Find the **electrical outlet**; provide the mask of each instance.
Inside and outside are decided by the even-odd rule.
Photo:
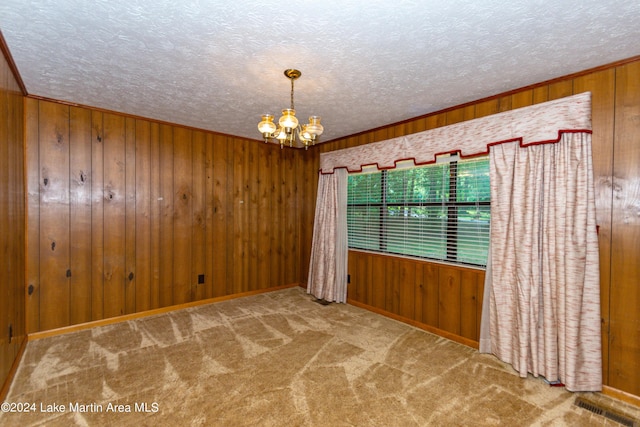
[[[198,277],[198,284],[204,284],[205,282],[205,275],[203,274],[199,274]]]

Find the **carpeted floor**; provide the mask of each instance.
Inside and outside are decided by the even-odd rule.
[[[227,301],[29,342],[0,417],[0,426],[50,425],[179,426],[437,426],[528,425],[557,426],[622,425],[574,405],[576,395],[533,378],[523,379],[496,358],[376,314],[346,304],[319,305],[299,287]],[[640,418],[640,410],[602,395],[586,393],[580,396],[632,417]],[[7,403],[20,413],[3,412]]]

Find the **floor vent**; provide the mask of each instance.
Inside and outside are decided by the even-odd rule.
[[[630,427],[640,427],[640,424],[636,420],[612,411],[580,397],[577,397],[574,403],[577,406],[586,410],[614,421],[622,425]]]

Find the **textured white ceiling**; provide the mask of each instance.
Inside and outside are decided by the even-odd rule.
[[[256,127],[262,113],[270,112],[279,118],[280,110],[289,106],[290,83],[282,73],[287,68],[299,68],[303,75],[295,84],[295,107],[301,120],[312,114],[322,115],[326,141],[640,54],[640,2],[627,0],[488,0],[360,1],[338,0],[308,1],[239,0],[233,1],[180,0],[2,0],[0,7],[0,28],[30,94],[251,138],[261,139]]]

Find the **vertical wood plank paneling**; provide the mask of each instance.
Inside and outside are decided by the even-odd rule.
[[[284,264],[283,268],[284,276],[279,284],[275,286],[290,284],[296,282],[299,275],[298,229],[297,204],[299,175],[296,166],[294,150],[285,150],[286,165],[285,170],[286,177],[284,181],[285,189],[285,234],[283,237],[285,250],[283,260]]]
[[[394,137],[399,136],[403,136],[407,134],[406,131],[406,124],[404,123],[399,123],[401,124],[394,125],[391,129],[391,133]],[[347,143],[349,143],[349,140],[347,140]]]
[[[150,122],[143,120],[137,120],[135,131],[135,188],[136,192],[135,209],[135,250],[136,262],[135,308],[137,312],[151,309],[151,288],[152,278],[151,255],[151,207],[152,203],[151,186],[151,133]]]
[[[126,212],[125,163],[126,135],[125,118],[119,115],[111,114],[104,114],[104,188],[103,192],[104,214],[104,314],[105,318],[114,317],[125,313],[125,263],[126,249],[125,242]]]
[[[407,131],[410,133],[417,133],[426,130],[426,119],[424,118],[421,118],[413,120],[407,124]],[[475,107],[474,109],[474,118],[475,116]]]
[[[173,164],[174,190],[173,234],[174,236],[172,260],[174,264],[173,279],[173,304],[181,304],[191,300],[191,284],[192,240],[192,182],[193,178],[192,167],[192,130],[176,127],[173,132],[174,160]]]
[[[299,169],[305,177],[302,181],[304,186],[299,198],[298,210],[301,214],[299,219],[300,223],[300,235],[299,239],[300,257],[301,261],[299,282],[306,285],[308,281],[309,266],[310,262],[313,234],[315,212],[317,195],[319,162],[319,151],[317,146],[309,150],[309,157],[306,152],[300,156],[301,164]],[[367,285],[371,287],[371,281]],[[366,293],[370,296],[370,292]]]
[[[25,192],[26,186],[24,174],[24,129],[25,121],[23,96],[4,56],[0,54],[0,238],[0,247],[2,251],[0,262],[0,330],[4,331],[0,336],[0,384],[10,385],[5,382],[18,355],[20,348],[25,342],[25,283],[27,266],[25,262],[26,239],[25,218]],[[1,400],[7,395],[8,387],[2,387]]]
[[[124,270],[125,278],[125,302],[124,309],[125,313],[136,313],[137,264],[136,266],[136,232],[137,228],[136,217],[136,146],[136,120],[132,118],[126,118],[125,125],[125,158],[124,162],[125,174],[125,266]]]
[[[373,141],[371,142],[376,142],[383,141],[389,139],[394,136],[393,135],[392,133],[390,136],[390,128],[379,128],[381,129],[377,129],[372,132],[373,136]],[[342,141],[339,141],[336,143],[341,144]],[[340,148],[344,148],[342,145]]]
[[[234,153],[233,168],[233,199],[232,203],[233,213],[233,235],[232,239],[233,249],[233,257],[232,268],[233,274],[232,287],[229,293],[240,293],[248,290],[247,285],[247,271],[248,263],[247,246],[246,229],[248,213],[247,208],[249,203],[246,200],[246,185],[245,180],[248,174],[244,167],[246,146],[244,141],[234,138],[232,138],[232,145]]]
[[[271,260],[272,256],[271,247],[271,227],[272,203],[271,190],[272,186],[271,163],[271,152],[273,148],[268,144],[259,144],[257,175],[259,190],[257,212],[256,220],[258,225],[257,233],[258,251],[258,289],[265,289],[271,286]]]
[[[39,149],[40,169],[40,225],[41,229],[40,240],[40,267],[41,301],[54,303],[40,304],[40,328],[45,329],[52,329],[68,325],[70,318],[69,306],[70,302],[69,275],[69,169],[69,107],[49,102],[40,102],[40,123],[39,127],[40,143]]]
[[[207,186],[206,173],[206,135],[202,132],[193,132],[192,139],[193,146],[192,161],[192,172],[193,176],[192,185],[192,217],[191,222],[192,244],[191,280],[192,289],[191,300],[201,300],[206,298],[206,283],[211,280],[211,276],[207,277],[205,255],[206,257],[206,190]],[[204,283],[199,283],[199,276],[204,275]]]
[[[472,119],[475,117],[475,105],[470,105],[468,106],[454,109],[449,111],[445,114],[446,119],[446,125],[449,125]]]
[[[75,107],[70,107],[70,136],[69,140],[70,174],[69,200],[70,218],[70,264],[72,272],[70,279],[70,324],[76,324],[91,321],[91,290],[92,269],[91,214],[92,170],[91,166],[92,156],[91,149],[92,145],[91,110]]]
[[[161,239],[162,209],[163,203],[161,181],[162,169],[161,156],[161,135],[160,126],[156,123],[150,123],[150,190],[151,196],[149,204],[150,206],[150,256],[151,280],[149,288],[150,290],[150,308],[157,308],[161,306]]]
[[[576,78],[573,85],[576,93],[590,91],[592,95],[592,156],[595,188],[596,206],[596,219],[598,226],[600,266],[602,337],[603,375],[604,382],[608,383],[609,369],[609,296],[611,285],[611,225],[613,190],[613,180],[614,115],[610,113],[614,111],[615,99],[615,70],[609,69]]]
[[[27,333],[40,331],[40,225],[40,220],[39,137],[39,101],[28,98],[25,101],[25,152],[26,158],[25,165],[27,173],[26,177],[27,205],[27,261],[26,282],[27,286],[26,307],[26,321]]]
[[[275,234],[276,238],[277,252],[277,275],[273,284],[284,284],[286,279],[286,274],[287,244],[286,239],[288,226],[290,219],[287,210],[287,181],[288,177],[287,168],[288,168],[287,155],[288,150],[281,150],[277,151],[278,169],[276,186],[277,202],[277,206],[276,213],[279,226]]]
[[[428,263],[424,263],[422,266],[422,284],[420,296],[422,300],[421,305],[422,311],[419,316],[421,318],[421,322],[438,328],[439,308],[439,301],[438,297],[439,279],[438,271],[439,267],[434,264]]]
[[[350,250],[347,262],[348,279],[347,284],[347,298],[359,301],[357,293],[357,285],[358,277],[356,263],[356,259],[358,256],[358,254]]]
[[[281,230],[285,225],[283,218],[284,210],[283,206],[282,181],[283,171],[281,149],[271,150],[271,163],[272,167],[271,176],[271,196],[272,202],[271,223],[272,221],[271,240],[271,281],[272,287],[282,283],[282,276],[281,272],[283,267],[282,259],[283,255],[283,244],[281,236]]]
[[[398,314],[408,319],[414,319],[414,307],[416,274],[416,262],[409,260],[403,260],[399,262],[398,271],[398,289],[399,293],[398,310]]]
[[[562,98],[573,94],[573,81],[570,79],[552,83],[548,87],[548,100],[552,100]]]
[[[26,341],[25,293],[26,267],[25,255],[26,251],[25,196],[24,121],[24,106],[23,97],[16,81],[15,83],[10,75],[8,85],[10,91],[8,95],[9,115],[8,131],[10,144],[9,148],[11,201],[10,207],[11,217],[15,219],[11,232],[9,258],[11,265],[9,269],[12,286],[9,306],[10,312],[10,319],[13,330],[13,336],[9,343],[12,350],[12,360],[16,360],[19,353],[21,344]]]
[[[92,142],[91,146],[92,160],[91,189],[91,207],[92,211],[91,234],[92,277],[91,284],[92,290],[91,294],[92,302],[91,315],[92,313],[92,320],[104,319],[104,198],[103,200],[104,192],[104,136],[103,113],[92,111],[91,117],[92,123]]]
[[[526,91],[517,92],[511,96],[511,107],[514,109],[525,107],[533,104],[533,90],[524,90]]]
[[[474,341],[478,341],[484,278],[484,270],[457,267],[384,255],[380,255],[357,251],[349,251],[349,272],[352,281],[348,286],[349,298],[362,303],[467,338]]]
[[[13,247],[11,240],[16,236],[12,234],[12,217],[14,213],[11,210],[13,189],[18,183],[14,182],[10,172],[12,158],[10,159],[13,141],[11,133],[13,132],[11,123],[8,87],[9,70],[4,61],[4,57],[0,55],[0,199],[0,247],[2,255],[0,259],[0,302],[0,330],[8,332],[13,316],[15,301],[11,284],[18,277],[13,277],[12,267],[14,260],[10,253]],[[0,379],[4,385],[4,379],[8,374],[14,358],[13,349],[9,341],[8,333],[1,332],[0,337]]]
[[[446,114],[442,113],[438,114],[434,115],[428,116],[425,120],[426,129],[428,130],[444,126],[446,125]]]
[[[506,96],[502,96],[497,99],[498,103],[498,112],[502,112],[511,110],[512,108],[512,96],[508,95],[504,95]]]
[[[615,244],[611,257],[610,328],[609,385],[640,396],[640,309],[640,264],[637,259],[640,246],[640,180],[639,176],[640,154],[640,77],[640,61],[616,68],[615,129],[612,217],[612,239]]]
[[[350,273],[351,279],[350,287],[352,291],[351,296],[355,300],[363,303],[367,303],[368,298],[367,287],[370,280],[370,276],[369,269],[370,265],[369,261],[370,257],[365,254],[351,251],[349,254]]]
[[[486,272],[484,270],[480,271],[477,271],[477,291],[476,322],[476,335],[478,342],[480,339],[480,335],[482,316],[482,311],[484,296],[484,285],[486,276]]]
[[[533,89],[533,104],[535,104],[545,102],[548,100],[548,86],[546,85],[542,85],[544,86],[540,86]]]
[[[160,263],[159,268],[159,301],[160,307],[165,307],[173,304],[174,256],[174,230],[173,226],[174,208],[174,150],[173,127],[166,125],[160,125],[160,138],[159,142],[160,156],[160,192],[159,199],[160,203],[159,244],[159,259]]]
[[[258,211],[260,192],[260,181],[258,176],[259,164],[259,151],[260,145],[256,143],[249,143],[245,152],[245,165],[248,169],[248,174],[246,182],[247,190],[247,201],[245,201],[245,207],[247,210],[247,215],[246,219],[247,223],[248,240],[247,245],[248,259],[247,276],[248,290],[254,290],[259,289],[259,279],[260,275],[259,266],[259,236]]]
[[[374,305],[374,280],[373,276],[374,272],[373,265],[375,259],[371,257],[367,256],[360,260],[361,267],[360,268],[364,270],[364,277],[365,283],[363,287],[363,291],[365,298],[364,302],[369,305]]]
[[[478,118],[494,114],[500,111],[499,110],[498,99],[493,99],[485,101],[475,104],[475,117]]]
[[[399,314],[400,300],[399,266],[399,259],[387,257],[388,258],[383,258],[385,265],[384,273],[385,281],[385,310],[394,314]]]
[[[215,173],[217,172],[214,168],[214,135],[206,133],[205,137],[204,146],[205,154],[205,255],[205,287],[204,298],[212,298],[214,295],[214,282],[216,281],[214,273],[214,245],[217,246],[214,233],[215,225],[214,221],[216,212],[215,194],[216,188],[216,180]]]
[[[476,341],[478,340],[477,331],[477,297],[478,287],[477,283],[478,275],[475,271],[462,270],[460,273],[461,284],[460,282],[460,336]]]
[[[372,291],[371,304],[375,307],[381,309],[386,309],[386,302],[387,298],[386,293],[386,285],[385,281],[386,263],[384,262],[385,258],[381,257],[376,257],[372,259],[372,275],[371,279],[372,285],[371,287]]]
[[[0,292],[2,296],[0,300],[0,330],[8,330],[11,323],[11,314],[15,301],[9,284],[13,279],[9,270],[13,261],[8,253],[11,248],[11,213],[9,207],[11,200],[10,195],[13,191],[10,170],[10,146],[12,142],[10,138],[10,128],[8,82],[10,73],[4,57],[0,54],[0,207],[0,246],[3,256],[0,260]],[[13,359],[12,347],[2,333],[0,337],[0,378],[4,385],[4,379],[8,375]]]
[[[214,181],[213,192],[213,240],[211,243],[213,274],[213,297],[227,295],[228,278],[230,273],[228,273],[228,259],[231,255],[228,249],[230,244],[229,240],[227,214],[229,207],[231,197],[228,189],[228,177],[229,173],[226,138],[216,136],[213,140],[212,148],[213,152],[213,177]]]
[[[439,276],[438,299],[439,303],[438,312],[438,327],[443,330],[460,335],[460,320],[461,310],[460,306],[461,290],[460,270],[453,268],[440,267],[439,270]]]
[[[225,295],[233,294],[241,286],[237,284],[238,277],[236,275],[235,262],[236,264],[236,250],[235,231],[234,224],[236,220],[235,215],[240,213],[237,202],[235,191],[236,187],[235,176],[236,163],[235,156],[236,149],[233,137],[227,137],[225,142],[226,146],[226,158],[228,163],[226,185],[228,194],[225,206],[226,211],[225,215],[226,221],[226,241],[225,239],[226,246],[223,250],[227,253],[226,262],[226,277],[225,282],[226,284]],[[240,258],[237,262],[241,262]]]

